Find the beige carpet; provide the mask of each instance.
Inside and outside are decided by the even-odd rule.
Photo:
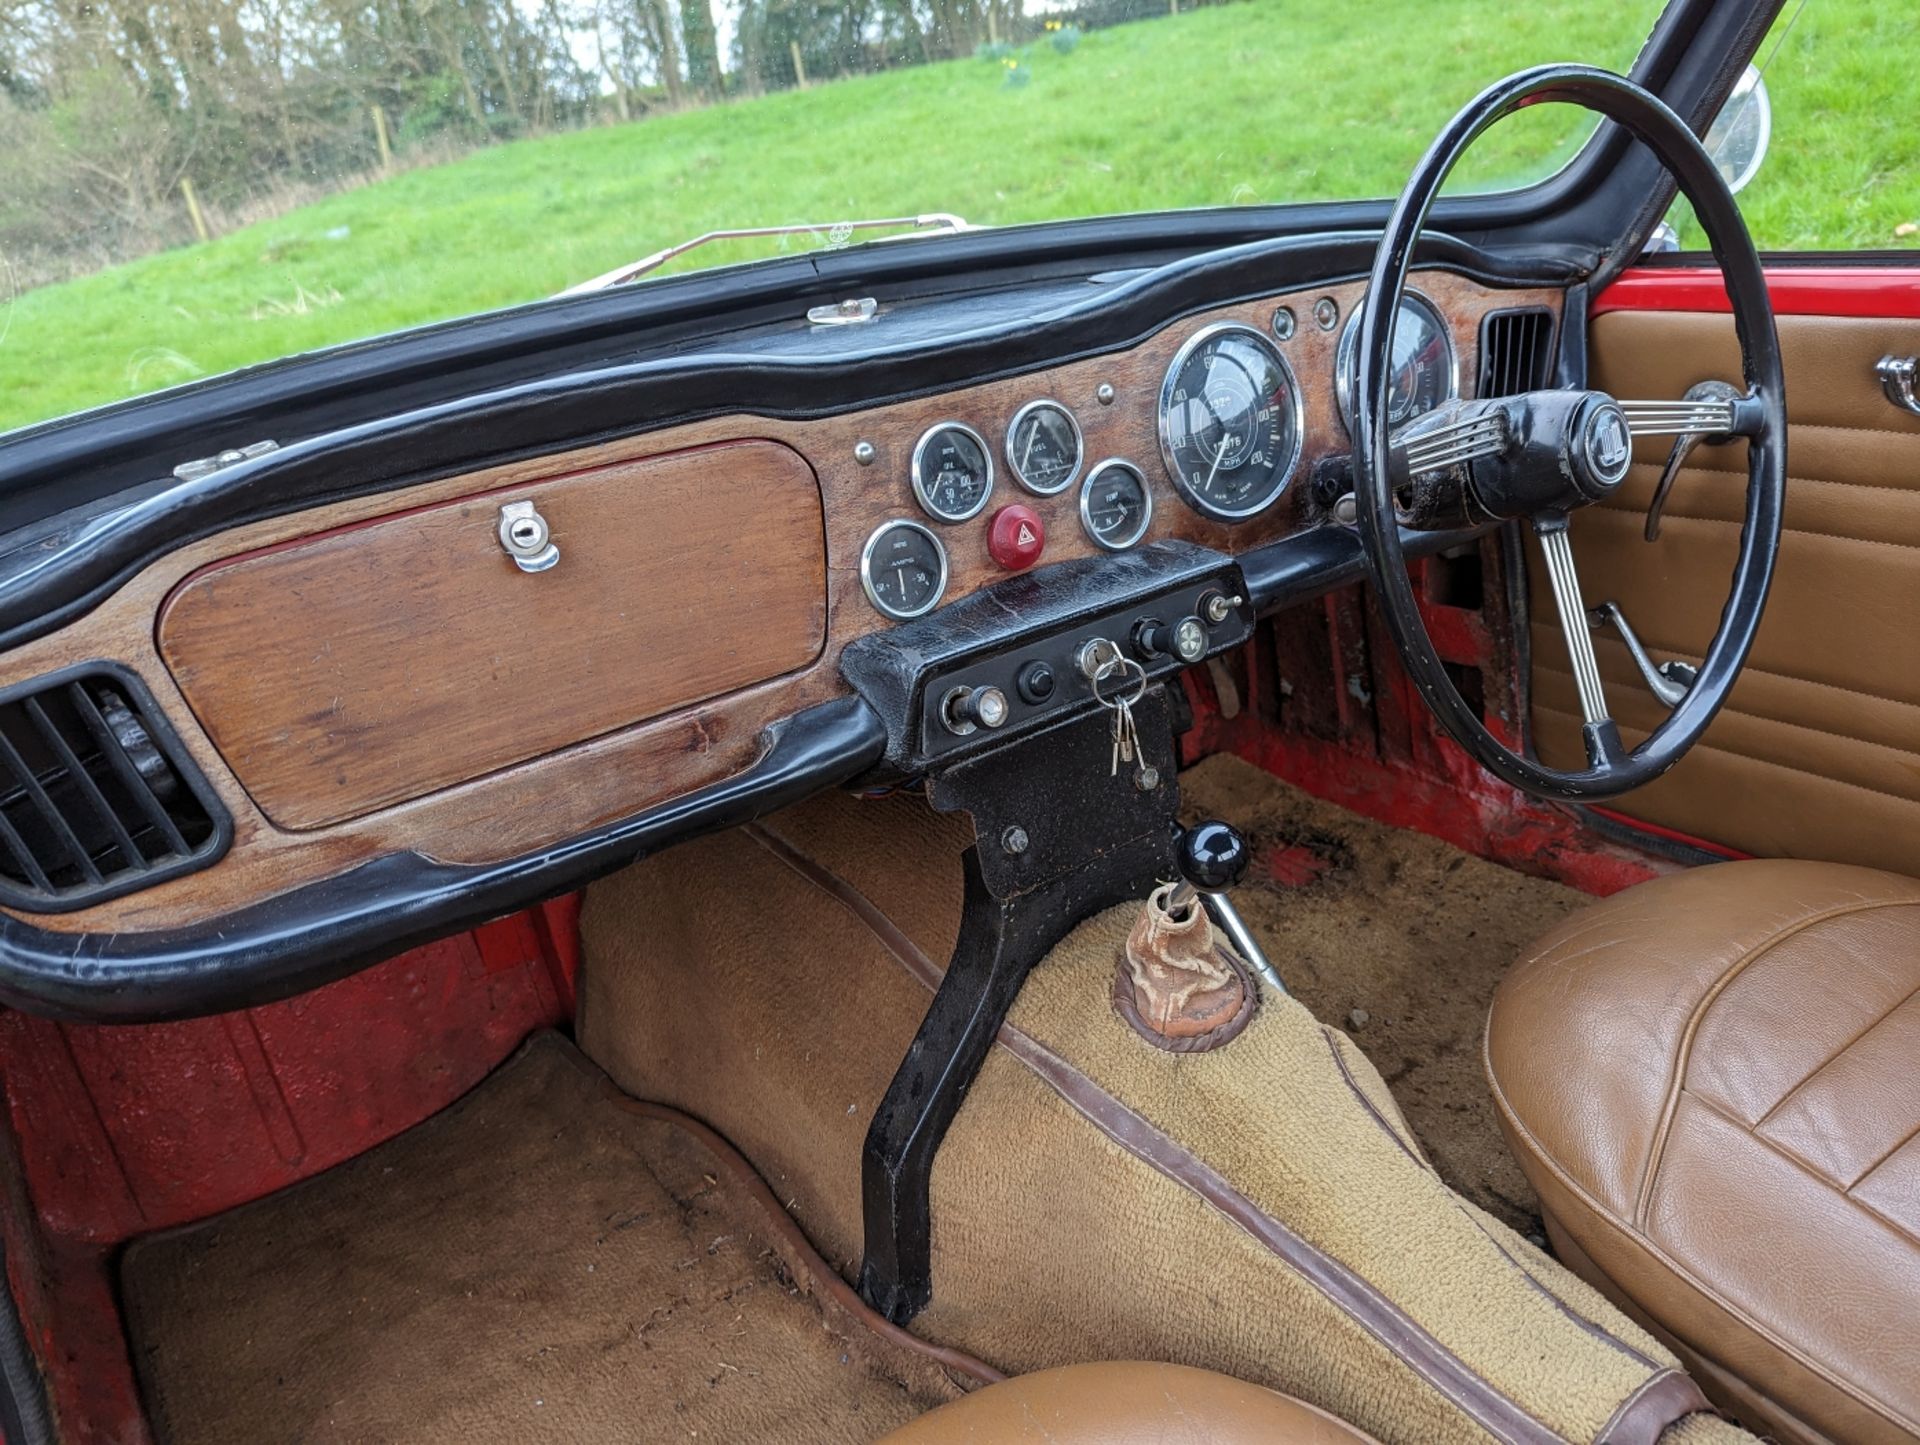
[[[1347,1032],[1379,1070],[1441,1177],[1466,1197],[1524,1234],[1538,1231],[1537,1201],[1501,1136],[1481,1062],[1481,1040],[1494,988],[1525,945],[1591,898],[1569,888],[1469,856],[1429,836],[1376,823],[1298,790],[1232,755],[1218,755],[1191,769],[1180,779],[1187,814],[1228,819],[1249,836],[1257,861],[1234,898],[1293,992],[1320,1019]]]
[[[708,1148],[696,1131],[623,1103],[570,1043],[542,1034],[461,1103],[374,1151],[281,1194],[198,1225],[136,1242],[123,1258],[123,1291],[137,1362],[156,1432],[166,1445],[258,1445],[262,1442],[390,1441],[421,1445],[479,1440],[844,1442],[870,1440],[962,1391],[941,1363],[868,1330],[810,1280],[806,1260],[790,1250],[769,1199],[756,1202],[735,1156]]]
[[[1671,1356],[1578,1281],[1446,1188],[1413,1147],[1381,1079],[1358,1051],[1292,1000],[1269,1000],[1242,1036],[1214,1055],[1177,1055],[1149,1047],[1113,1014],[1110,997],[1126,909],[1087,922],[1033,972],[933,1166],[932,1302],[913,1330],[1018,1373],[1088,1359],[1151,1359],[1209,1367],[1299,1396],[1395,1445],[1484,1445],[1487,1438],[1593,1440],[1630,1395],[1656,1409],[1672,1398]],[[851,1276],[860,1252],[859,1148],[875,1106],[926,1007],[958,928],[964,824],[909,795],[867,802],[828,794],[746,829],[673,850],[590,889],[583,918],[582,1046],[628,1089],[699,1113],[746,1151],[827,1255]],[[1303,906],[1270,941],[1284,969],[1313,951],[1328,982],[1341,960],[1377,971],[1389,940],[1484,927],[1537,885],[1443,847],[1335,815],[1346,860],[1317,881],[1324,917]],[[1182,780],[1202,809],[1221,785],[1288,791],[1223,759]],[[1221,810],[1271,845],[1286,814],[1234,804]],[[1474,975],[1490,987],[1510,956],[1496,937]],[[1472,1054],[1478,1010],[1455,1046]]]

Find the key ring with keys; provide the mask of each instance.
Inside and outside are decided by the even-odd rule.
[[[1159,770],[1147,762],[1138,739],[1132,708],[1144,695],[1149,680],[1143,665],[1120,654],[1116,646],[1093,671],[1090,681],[1094,699],[1113,712],[1112,731],[1113,748],[1110,776],[1117,776],[1122,762],[1135,765],[1134,785],[1142,791],[1150,791],[1159,785]],[[1103,693],[1101,685],[1116,674],[1123,680],[1111,697]],[[1125,683],[1129,670],[1138,675],[1131,692],[1127,692]]]
[[[1110,708],[1130,708],[1139,702],[1149,684],[1145,666],[1132,659],[1121,656],[1117,652],[1102,664],[1091,680],[1093,696],[1102,706]],[[1132,694],[1123,698],[1118,692],[1111,698],[1102,694],[1102,683],[1117,673],[1124,678],[1130,668],[1137,675]]]

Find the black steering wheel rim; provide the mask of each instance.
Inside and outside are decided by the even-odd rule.
[[[1537,796],[1574,801],[1612,797],[1660,777],[1691,747],[1723,705],[1752,647],[1772,580],[1782,524],[1786,469],[1784,377],[1764,272],[1732,193],[1697,137],[1664,102],[1627,78],[1593,67],[1565,64],[1532,68],[1495,83],[1460,111],[1420,160],[1391,215],[1375,259],[1358,324],[1354,464],[1358,522],[1370,576],[1407,671],[1443,726],[1475,760],[1508,783]],[[1760,424],[1749,440],[1749,481],[1738,556],[1727,602],[1694,684],[1661,725],[1632,752],[1624,751],[1612,723],[1587,728],[1589,767],[1575,772],[1556,770],[1514,752],[1493,736],[1453,684],[1425,629],[1406,568],[1390,464],[1386,400],[1392,327],[1424,221],[1447,175],[1474,140],[1500,119],[1525,106],[1545,102],[1573,103],[1614,120],[1654,151],[1692,204],[1723,275],[1732,306],[1746,385],[1759,404]]]

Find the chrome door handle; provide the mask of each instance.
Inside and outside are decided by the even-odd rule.
[[[1885,355],[1876,364],[1875,370],[1888,400],[1896,407],[1916,416],[1920,416],[1920,396],[1916,396],[1916,371],[1920,369],[1920,357]]]
[[[1671,708],[1679,704],[1697,679],[1698,667],[1677,659],[1656,665],[1616,603],[1610,600],[1588,610],[1588,621],[1595,631],[1606,625],[1613,627],[1625,645],[1631,659],[1648,687],[1660,701]]]

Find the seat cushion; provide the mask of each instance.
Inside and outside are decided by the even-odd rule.
[[[1920,1431],[1920,882],[1860,868],[1771,860],[1715,865],[1643,884],[1574,915],[1535,944],[1497,991],[1487,1034],[1486,1065],[1508,1138],[1539,1195],[1563,1257],[1666,1332],[1753,1421],[1788,1439],[1912,1443]]]
[[[1074,1365],[1011,1378],[934,1410],[885,1438],[881,1445],[987,1445],[991,1442],[1042,1441],[1052,1445],[1145,1445],[1203,1445],[1366,1445],[1374,1438],[1307,1404],[1265,1388],[1210,1371],[1172,1364],[1131,1362]]]

